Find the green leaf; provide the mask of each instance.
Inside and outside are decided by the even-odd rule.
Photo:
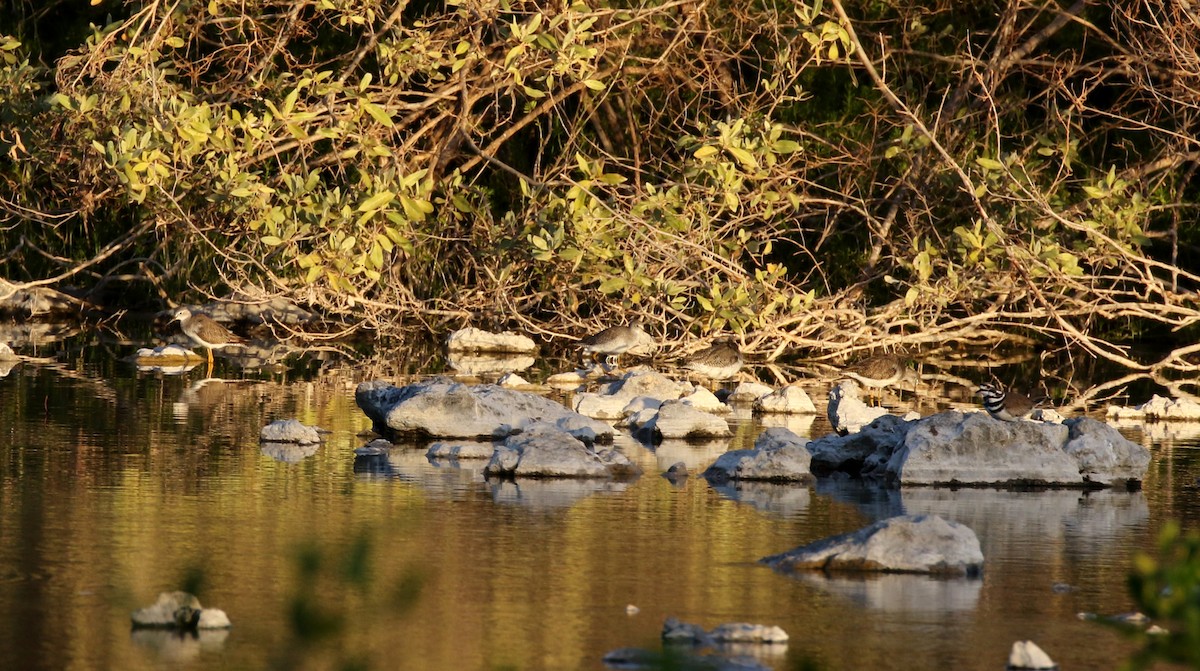
[[[783,154],[788,154],[796,152],[800,150],[800,145],[798,142],[790,140],[779,140],[774,143],[773,149],[776,153]]]
[[[278,246],[283,243],[282,239],[276,236],[269,235],[261,238],[261,240],[265,245],[269,246],[274,247]]]
[[[393,120],[385,109],[363,98],[360,103],[362,108],[379,123],[390,128],[394,126]]]
[[[703,159],[713,156],[720,151],[717,147],[710,145],[705,145],[696,150],[693,154],[694,158]]]
[[[605,85],[602,81],[594,79],[585,79],[583,83],[588,88],[595,91],[602,91],[605,89]]]
[[[1001,163],[993,159],[984,157],[977,157],[974,162],[986,170],[1002,170],[1005,166]]]
[[[391,203],[395,196],[393,192],[389,190],[385,190],[372,196],[363,202],[358,206],[357,211],[362,212],[375,210],[379,210],[386,205]]]
[[[604,294],[612,294],[625,288],[629,283],[623,278],[619,277],[615,277],[604,281],[600,284],[599,291]]]

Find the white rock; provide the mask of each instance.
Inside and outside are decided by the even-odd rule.
[[[852,380],[844,380],[832,387],[829,392],[829,398],[827,408],[827,415],[830,423],[839,434],[856,433],[879,417],[889,414],[887,408],[875,406],[868,406],[861,400],[861,389],[857,383]]]
[[[637,414],[645,410],[649,409],[656,412],[663,402],[662,400],[646,396],[639,396],[629,401],[622,409],[622,416],[626,417]]]
[[[491,333],[471,326],[454,332],[447,339],[447,349],[458,351],[478,351],[520,353],[531,353],[537,351],[537,344],[527,336],[507,331],[500,333]]]
[[[810,468],[812,456],[807,449],[805,440],[786,428],[775,427],[766,430],[758,437],[752,450],[732,450],[721,455],[702,475],[713,483],[723,483],[730,480],[759,480],[801,482],[814,480]]]
[[[511,372],[504,375],[499,379],[498,383],[501,387],[516,389],[527,389],[535,386],[517,374]]]
[[[727,413],[731,412],[731,408],[723,403],[710,391],[703,387],[696,387],[692,393],[680,398],[681,401],[706,412],[719,413]]]
[[[917,515],[885,519],[857,531],[824,539],[760,561],[778,570],[789,571],[803,570],[892,571],[977,577],[982,572],[983,556],[977,536],[969,527],[934,515]]]
[[[728,623],[717,626],[708,634],[712,640],[720,642],[767,643],[786,643],[789,637],[783,629],[777,626],[767,626],[758,624],[742,623]]]
[[[484,470],[485,474],[520,477],[560,477],[593,478],[621,477],[639,474],[641,470],[617,450],[591,451],[582,441],[553,425],[545,423],[536,423],[529,426],[521,433],[508,437],[502,445],[497,446]]]
[[[1107,410],[1107,417],[1114,419],[1141,419],[1191,421],[1200,421],[1200,404],[1188,399],[1171,399],[1156,395],[1144,404],[1132,408],[1112,406]]]
[[[664,439],[678,438],[695,439],[730,437],[732,433],[726,420],[721,417],[703,411],[677,400],[663,402],[655,418],[642,428],[653,432],[656,437]]]
[[[430,458],[472,459],[490,459],[495,450],[495,446],[490,442],[468,441],[458,442],[436,442],[430,445],[425,454]]]
[[[1057,669],[1056,665],[1043,650],[1032,641],[1018,641],[1013,644],[1008,663],[1008,669]]]
[[[757,399],[756,409],[762,413],[816,414],[816,408],[808,394],[800,387],[796,385],[788,385]]]
[[[0,342],[0,361],[10,361],[15,360],[18,358],[15,353],[7,343]],[[139,357],[141,351],[139,349]]]
[[[317,428],[308,426],[293,418],[285,420],[277,420],[263,427],[260,431],[260,442],[291,443],[303,445],[315,444],[321,442],[321,438]]]
[[[201,612],[199,621],[197,625],[197,629],[224,629],[231,628],[232,624],[226,613],[223,610],[215,608],[203,608]]]
[[[740,382],[730,394],[728,400],[732,403],[744,403],[757,401],[760,398],[772,393],[774,389],[767,385],[757,382]]]

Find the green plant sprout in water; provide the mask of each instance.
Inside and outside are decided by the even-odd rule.
[[[1138,608],[1167,632],[1150,633],[1140,629],[1133,634],[1142,645],[1123,668],[1142,669],[1161,661],[1184,664],[1192,668],[1200,668],[1200,533],[1193,531],[1182,533],[1178,521],[1169,521],[1160,534],[1157,557],[1142,552],[1135,556],[1133,569],[1129,577],[1130,591]]]

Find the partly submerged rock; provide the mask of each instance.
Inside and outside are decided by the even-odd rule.
[[[672,439],[703,440],[728,437],[732,435],[727,421],[722,417],[701,410],[680,400],[671,400],[663,403],[655,410],[645,409],[630,418],[630,427],[638,434],[654,442]]]
[[[729,451],[721,455],[702,475],[710,481],[719,484],[732,480],[794,481],[801,482],[814,480],[810,470],[811,454],[806,447],[807,441],[785,428],[775,427],[766,430],[756,439],[754,449]]]
[[[501,438],[516,433],[537,422],[550,422],[586,442],[610,442],[614,432],[613,427],[571,411],[551,400],[532,393],[508,389],[493,385],[468,385],[441,378],[436,378],[403,387],[397,387],[382,381],[363,382],[358,385],[355,394],[356,403],[372,421],[374,430],[381,435],[447,438]]]
[[[276,420],[265,426],[260,431],[259,442],[284,443],[290,443],[302,445],[316,444],[322,441],[319,428],[305,425],[295,418],[284,420]]]
[[[485,474],[491,476],[536,477],[614,478],[630,477],[640,473],[640,469],[621,453],[614,450],[593,451],[581,441],[556,426],[543,423],[536,423],[527,427],[524,432],[511,436],[496,448],[485,470]]]
[[[1007,665],[1008,669],[1033,669],[1042,670],[1059,668],[1044,651],[1032,641],[1014,641]]]
[[[1104,485],[1126,484],[1136,481],[1140,482],[1148,469],[1150,454],[1148,449],[1125,438],[1114,427],[1090,418],[1083,417],[1064,421],[1070,431],[1068,441],[1063,450],[1076,461],[1079,471],[1085,482]]]
[[[839,471],[863,478],[878,478],[897,485],[936,485],[959,484],[1086,486],[1136,485],[1144,476],[1149,462],[1149,450],[1126,439],[1102,422],[1078,419],[1059,424],[1030,421],[1003,422],[985,414],[947,411],[914,421],[885,414],[859,432],[843,436],[830,435],[809,442],[808,449],[813,455],[811,469],[819,478]]]
[[[785,644],[789,639],[788,634],[781,627],[747,623],[728,623],[720,625],[709,631],[698,625],[684,622],[669,616],[664,622],[662,634],[663,641],[675,643],[690,643],[700,645],[734,643]]]
[[[438,441],[429,446],[426,456],[431,459],[486,459],[491,458],[495,451],[495,446],[492,442],[472,441]]]
[[[187,630],[204,629],[224,629],[232,626],[228,616],[220,609],[202,608],[198,599],[189,593],[177,591],[160,593],[157,600],[153,605],[134,611],[131,617],[133,628],[145,627],[170,628]]]
[[[0,361],[13,361],[18,360],[18,357],[8,344],[0,341]]]
[[[830,423],[836,432],[843,435],[857,432],[881,416],[889,414],[888,409],[880,406],[869,406],[861,399],[861,389],[857,383],[852,380],[843,380],[831,388],[828,395],[827,415]]]
[[[1200,421],[1200,404],[1190,399],[1171,399],[1155,394],[1150,400],[1143,404],[1132,408],[1128,407],[1110,406],[1107,411],[1107,418],[1125,420],[1132,419],[1147,420]]]
[[[791,384],[758,398],[755,402],[755,411],[763,413],[804,414],[815,414],[817,410],[811,399],[805,391],[797,385]]]
[[[752,403],[763,397],[773,393],[774,388],[759,382],[748,381],[739,383],[729,395],[726,400],[730,403]]]
[[[880,521],[857,531],[827,538],[780,554],[762,558],[761,562],[781,571],[815,570],[836,571],[875,571],[977,576],[982,572],[983,555],[975,532],[964,525],[932,515],[894,517]]]
[[[493,333],[473,327],[467,327],[454,332],[447,338],[447,348],[452,351],[467,351],[528,354],[538,351],[537,344],[527,336],[509,331],[498,333]]]

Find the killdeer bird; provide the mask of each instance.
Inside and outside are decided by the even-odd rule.
[[[858,382],[871,390],[881,390],[897,383],[905,376],[906,368],[903,362],[899,357],[889,354],[882,354],[873,356],[851,363],[842,369],[842,375]]]
[[[994,418],[1005,421],[1016,421],[1031,414],[1036,406],[1035,402],[1025,395],[1011,389],[1006,391],[995,385],[986,383],[980,385],[977,393],[982,399],[985,410]]]
[[[734,377],[743,365],[743,357],[733,337],[727,336],[717,340],[712,346],[691,356],[685,363],[683,367],[713,380],[722,380]]]
[[[206,315],[198,313],[192,313],[188,308],[180,307],[173,312],[172,321],[181,321],[181,330],[196,344],[206,348],[210,364],[213,360],[212,350],[222,348],[232,344],[240,344],[244,342],[242,338],[231,332],[224,326]]]
[[[605,364],[615,366],[621,354],[630,351],[637,353],[648,353],[655,345],[653,338],[642,329],[640,322],[634,322],[630,325],[612,326],[579,341],[584,355],[592,357],[597,354],[605,355]]]

